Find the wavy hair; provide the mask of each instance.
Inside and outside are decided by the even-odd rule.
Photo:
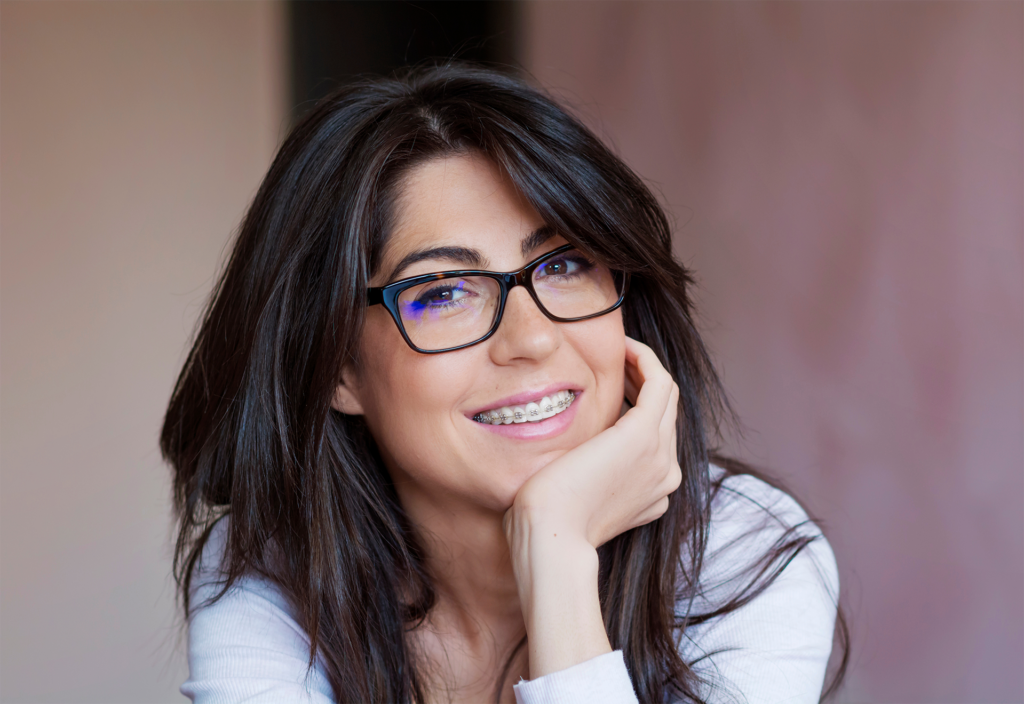
[[[689,272],[672,257],[670,223],[649,188],[574,116],[519,78],[481,67],[451,63],[346,86],[319,103],[296,125],[279,150],[242,223],[229,258],[213,292],[172,395],[161,435],[161,451],[174,469],[173,496],[179,527],[173,568],[187,617],[194,571],[215,522],[229,513],[221,595],[244,574],[272,579],[290,601],[310,640],[310,665],[318,658],[339,702],[424,702],[426,679],[404,637],[435,605],[435,591],[424,553],[363,419],[334,412],[330,404],[344,363],[356,362],[368,282],[379,263],[402,175],[425,160],[475,151],[499,166],[550,227],[604,263],[631,274],[631,288],[622,308],[626,333],[650,346],[680,386],[677,438],[683,481],[662,518],[622,534],[600,547],[599,594],[611,647],[622,650],[641,702],[700,701],[700,680],[677,650],[678,635],[689,626],[740,607],[765,588],[814,536],[794,535],[775,545],[740,596],[711,615],[678,612],[696,593],[707,541],[712,484],[708,467],[721,419],[732,419],[721,385],[693,322]],[[507,661],[494,696],[498,697],[522,641]],[[722,460],[728,474],[747,471],[743,466]],[[845,658],[829,690],[834,689],[845,670]]]

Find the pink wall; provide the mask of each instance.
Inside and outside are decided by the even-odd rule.
[[[268,166],[284,123],[283,37],[278,3],[168,2],[4,2],[0,6],[0,316],[0,434],[0,560],[0,700],[7,702],[182,702],[176,688],[185,678],[183,651],[177,649],[170,567],[169,471],[156,450],[160,421],[189,336],[228,238]]]
[[[760,3],[536,2],[526,7],[526,63],[541,82],[559,90],[660,193],[678,222],[677,252],[698,271],[704,329],[748,433],[732,450],[776,470],[826,521],[842,567],[844,600],[854,617],[855,658],[844,700],[863,702],[1021,702],[1024,653],[1024,446],[1024,302],[1022,250],[1024,227],[1024,7],[1023,3]]]
[[[704,328],[749,433],[735,451],[776,469],[828,522],[843,572],[844,597],[855,618],[855,659],[847,702],[1022,702],[1024,559],[1024,432],[1024,298],[1022,248],[1024,181],[1024,6],[1020,3],[556,3],[526,5],[527,62],[542,82],[560,88],[660,192],[679,223],[678,251],[699,273]],[[285,119],[281,14],[277,3],[4,2],[0,19],[0,701],[175,702],[184,667],[175,647],[169,567],[168,471],[156,451],[156,431],[188,336],[227,240],[270,160]]]

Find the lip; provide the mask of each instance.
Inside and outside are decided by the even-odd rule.
[[[488,423],[480,423],[470,420],[477,428],[506,438],[523,441],[538,441],[553,438],[560,435],[568,430],[572,424],[580,403],[582,392],[577,392],[576,400],[565,410],[541,421],[493,425]]]
[[[534,390],[530,390],[504,398],[473,410],[466,412],[466,416],[471,419],[479,413],[500,408],[505,406],[524,405],[529,402],[538,400],[562,390],[569,390],[578,395],[583,391],[580,387],[570,382],[561,381]]]

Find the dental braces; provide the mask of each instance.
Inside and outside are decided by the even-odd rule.
[[[500,420],[502,425],[508,422],[522,421],[527,415],[525,407],[519,407],[523,410],[516,409],[510,414],[506,413],[502,414],[499,409],[476,414],[473,418],[474,421],[487,424],[494,424],[493,420]],[[552,403],[552,405],[546,408],[537,407],[529,410],[529,418],[537,418],[542,414],[554,410],[561,411],[566,409],[575,400],[575,393],[569,389],[568,396]]]

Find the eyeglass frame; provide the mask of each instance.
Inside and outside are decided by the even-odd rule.
[[[490,338],[497,330],[503,318],[504,309],[510,290],[518,286],[525,287],[541,312],[553,322],[574,322],[598,317],[614,311],[622,305],[629,286],[629,273],[610,268],[613,278],[618,274],[621,278],[621,289],[618,299],[611,307],[594,314],[570,318],[561,318],[548,311],[539,298],[532,281],[533,272],[549,258],[571,249],[579,249],[574,244],[566,244],[536,258],[517,271],[509,272],[496,272],[484,270],[456,270],[425,274],[402,279],[380,287],[368,287],[367,292],[367,306],[384,305],[406,342],[414,351],[424,354],[436,354],[458,350],[478,344]],[[483,276],[498,281],[500,292],[499,303],[495,318],[488,332],[480,338],[468,343],[438,350],[425,350],[415,345],[406,332],[398,306],[398,297],[403,291],[414,286],[432,281],[459,276]]]

